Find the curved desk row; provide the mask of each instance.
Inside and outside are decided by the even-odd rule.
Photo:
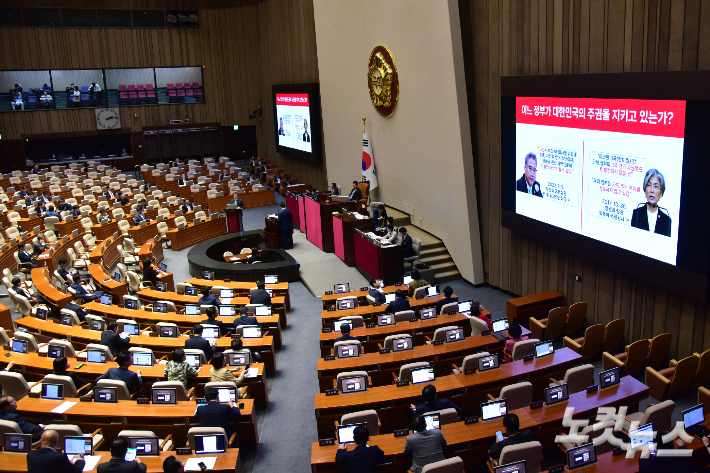
[[[623,377],[619,385],[589,395],[585,391],[569,395],[569,401],[536,409],[527,407],[510,411],[518,416],[520,423],[520,430],[533,429],[538,440],[552,442],[556,434],[570,430],[562,425],[566,407],[574,408],[575,418],[588,418],[595,414],[599,407],[608,406],[629,406],[629,412],[642,400],[648,397],[649,388],[632,377]],[[464,421],[442,425],[441,430],[448,443],[443,452],[446,457],[460,456],[466,465],[479,465],[483,468],[488,459],[488,450],[495,441],[496,431],[505,431],[502,417],[490,420],[467,425]],[[390,433],[371,437],[368,445],[377,445],[384,451],[387,462],[392,462],[391,471],[404,471],[409,465],[410,456],[402,453],[406,437],[396,437]],[[322,447],[316,442],[312,444],[311,463],[313,473],[335,472],[339,471],[335,461],[338,444]],[[610,461],[621,463],[625,458],[621,454]],[[638,462],[633,460],[636,468],[629,471],[638,472]],[[609,470],[599,468],[600,472]]]
[[[24,317],[14,322],[19,326],[26,328],[28,332],[35,334],[42,343],[53,338],[70,340],[76,349],[83,349],[88,343],[100,343],[101,332],[79,327],[71,327],[30,317]],[[183,348],[187,336],[182,336],[177,338],[153,337],[145,334],[130,337],[130,346],[151,348],[157,357],[170,355],[175,348]],[[275,372],[274,348],[273,336],[267,335],[260,338],[247,338],[243,339],[244,348],[249,348],[261,354],[267,370],[270,374]],[[229,349],[231,345],[231,337],[224,336],[216,340],[216,348],[221,349]]]
[[[580,355],[569,349],[562,349],[549,356],[526,362],[522,360],[503,364],[498,369],[470,374],[453,374],[437,378],[431,383],[436,387],[439,398],[452,399],[462,410],[466,416],[478,415],[480,404],[487,401],[487,394],[497,395],[500,389],[514,382],[526,380],[533,384],[533,399],[540,399],[543,395],[544,388],[549,386],[548,378],[562,376],[566,370],[578,364],[582,359]],[[361,392],[328,396],[324,394],[315,394],[315,412],[318,429],[318,438],[334,437],[334,422],[344,414],[372,408],[377,411],[384,433],[408,426],[411,403],[420,404],[422,389],[427,383],[403,386],[391,385],[372,388],[365,392]]]
[[[256,287],[257,283],[253,282],[221,280],[208,280],[197,277],[193,277],[193,278],[186,280],[185,283],[200,287],[206,287],[221,286],[235,290],[239,294],[249,296],[251,289]],[[265,284],[265,289],[271,289],[276,297],[283,295],[285,298],[285,307],[288,312],[290,309],[289,282],[280,282],[276,284]]]
[[[222,216],[214,219],[209,218],[197,224],[190,223],[181,229],[171,229],[166,233],[171,242],[171,250],[178,251],[194,245],[198,243],[227,233],[226,219]]]
[[[48,374],[52,373],[54,359],[46,356],[41,356],[36,353],[20,354],[5,349],[0,363],[8,364],[14,362],[13,370],[21,373],[29,383],[41,380]],[[88,363],[84,360],[79,360],[75,358],[68,358],[70,365],[69,372],[74,372],[86,383],[94,383],[96,378],[115,365],[112,361],[105,364],[99,363]],[[267,391],[265,381],[265,371],[263,363],[252,363],[251,367],[258,369],[256,377],[247,378],[239,385],[248,387],[250,397],[264,405],[268,404]],[[164,374],[165,364],[156,364],[150,367],[142,367],[130,366],[130,370],[136,372],[140,369],[145,389],[150,388],[150,384],[157,381],[166,381]],[[197,397],[203,397],[204,391],[204,384],[210,381],[210,364],[202,365],[197,376],[188,378],[188,386],[196,386]],[[78,363],[85,363],[81,368],[77,369]],[[10,356],[6,356],[9,352]]]

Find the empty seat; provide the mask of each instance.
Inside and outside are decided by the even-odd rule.
[[[499,396],[494,398],[492,395],[488,394],[489,401],[492,401],[506,399],[506,406],[508,410],[512,410],[530,406],[532,400],[533,386],[529,381],[525,381],[507,386],[501,389]]]
[[[633,376],[641,372],[645,366],[649,351],[650,344],[649,340],[639,340],[629,345],[627,345],[624,352],[614,355],[606,351],[603,352],[603,369],[606,370],[616,367],[620,367],[620,376]]]
[[[617,319],[608,323],[605,328],[605,333],[603,345],[603,350],[611,353],[615,353],[621,343],[623,338],[625,326],[625,319]]]
[[[590,364],[587,364],[568,369],[566,372],[562,382],[560,382],[550,377],[551,384],[548,386],[553,387],[562,384],[567,384],[568,388],[568,393],[571,394],[585,390],[588,387],[594,385],[594,367]]]
[[[651,423],[653,424],[653,430],[666,432],[671,430],[671,418],[676,404],[672,400],[667,400],[657,404],[651,404],[646,408],[644,412],[637,412],[626,415],[623,421],[623,431],[628,434],[629,431],[641,426]]]
[[[539,473],[541,465],[542,451],[541,443],[537,441],[532,441],[513,445],[509,445],[503,448],[498,461],[491,460],[493,466],[504,465],[525,460],[526,462],[526,473]]]
[[[649,394],[656,399],[665,399],[686,390],[690,387],[698,368],[699,362],[699,356],[692,355],[679,361],[671,360],[669,368],[664,369],[657,371],[653,368],[647,366],[645,374],[645,383],[650,389]]]
[[[655,336],[650,341],[649,351],[647,361],[647,365],[656,369],[666,364],[672,341],[672,337],[670,333],[666,333]]]
[[[529,324],[532,338],[536,338],[542,341],[554,339],[563,335],[566,322],[567,322],[567,309],[564,307],[558,307],[549,311],[547,318],[538,320],[532,317],[529,318]]]
[[[584,336],[573,340],[565,335],[563,342],[563,347],[569,348],[580,354],[584,359],[598,356],[601,351],[605,333],[605,326],[601,324],[597,324],[587,328]]]
[[[451,458],[427,464],[422,469],[422,473],[460,473],[464,472],[464,462],[460,457],[456,456]]]

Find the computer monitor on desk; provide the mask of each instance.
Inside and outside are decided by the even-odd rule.
[[[349,320],[336,320],[334,323],[334,329],[336,332],[340,332],[342,330],[342,326],[345,325],[349,325],[350,329],[352,329],[353,325],[352,321],[348,319]]]
[[[337,345],[337,358],[350,358],[359,356],[359,345],[355,344],[351,345]]]
[[[367,423],[356,423],[358,424],[338,425],[338,433],[337,431],[338,439],[338,443],[342,445],[343,444],[354,443],[354,431],[357,427],[362,426],[367,427]]]
[[[195,316],[200,315],[200,309],[198,305],[188,304],[185,307],[185,313],[186,315]]]
[[[345,394],[359,392],[363,392],[367,390],[367,381],[366,377],[362,376],[355,376],[351,377],[341,378],[341,385],[342,393]]]
[[[506,406],[507,402],[506,399],[499,400],[481,404],[481,412],[482,420],[485,421],[500,417],[506,416],[507,410]]]
[[[220,293],[219,298],[222,299],[229,299],[234,298],[235,293],[235,289],[220,289]]]
[[[597,462],[596,455],[596,451],[592,442],[578,447],[567,450],[568,460],[568,467],[570,471],[576,469],[593,464]]]
[[[384,294],[384,302],[385,304],[389,304],[393,302],[395,300],[396,296],[394,293]]]

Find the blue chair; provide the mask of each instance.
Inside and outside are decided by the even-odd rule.
[[[37,98],[35,94],[34,93],[30,93],[27,98],[28,103],[30,108],[37,108]]]

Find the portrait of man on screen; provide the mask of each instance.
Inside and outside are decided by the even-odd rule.
[[[539,183],[536,179],[537,165],[537,156],[531,152],[525,156],[524,165],[524,174],[517,181],[517,191],[540,197],[543,197]]]

